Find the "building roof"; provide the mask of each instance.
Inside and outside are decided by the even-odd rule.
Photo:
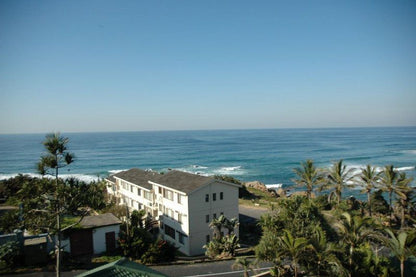
[[[152,171],[147,171],[136,168],[134,168],[129,170],[120,172],[114,175],[111,175],[115,178],[118,178],[133,184],[137,185],[146,189],[151,190],[152,188],[151,184],[148,183],[149,180],[156,180],[160,175],[159,173]]]
[[[104,214],[97,215],[91,216],[87,216],[83,218],[79,224],[84,228],[90,228],[106,226],[113,225],[121,224],[121,223],[120,219],[119,219],[111,213],[106,213]]]
[[[138,276],[149,277],[166,277],[166,275],[149,268],[143,265],[136,263],[125,258],[119,260],[96,268],[85,272],[81,274],[77,275],[77,277],[91,276],[108,277],[112,276],[117,277],[117,276],[128,277]]]
[[[188,194],[197,189],[215,181],[217,181],[213,178],[199,175],[175,170],[172,170],[167,173],[162,175],[156,180],[152,181],[156,183]]]
[[[234,184],[220,180],[210,177],[175,170],[171,170],[164,174],[160,174],[156,172],[152,171],[146,171],[136,168],[135,168],[112,175],[114,178],[118,178],[137,185],[146,189],[151,190],[152,186],[149,181],[153,183],[159,184],[188,194],[194,191],[199,188],[214,182],[240,187],[240,185]]]
[[[106,178],[105,179],[113,183],[117,182],[116,181],[115,177],[113,176],[115,175],[111,175]]]

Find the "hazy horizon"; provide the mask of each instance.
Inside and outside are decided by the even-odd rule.
[[[45,133],[59,131],[63,133],[82,132],[123,132],[146,131],[301,128],[334,128],[416,126],[416,32],[416,2],[412,1],[289,1],[128,1],[124,2],[100,1],[78,1],[62,2],[43,0],[34,2],[5,0],[0,3],[0,134]]]

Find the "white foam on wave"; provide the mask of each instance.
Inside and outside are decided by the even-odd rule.
[[[222,167],[213,171],[215,175],[243,175],[247,172],[240,166],[234,166],[232,167]]]
[[[410,171],[415,169],[415,166],[409,166],[407,167],[403,167],[395,168],[395,170],[400,172],[403,171]]]
[[[279,183],[280,184],[265,184],[265,186],[269,189],[276,189],[281,188],[283,184]]]
[[[197,169],[208,169],[208,167],[199,165],[191,165],[192,168]]]
[[[72,178],[88,183],[101,180],[101,178],[97,176],[81,174],[60,174],[59,177],[63,179],[68,179]],[[1,174],[0,176],[0,180],[5,180],[13,178],[19,175],[19,174],[15,173],[17,174]],[[20,175],[28,176],[34,178],[42,178],[43,176],[39,174],[33,173],[23,173]],[[50,175],[45,175],[44,177],[52,179],[55,177]]]
[[[108,171],[110,175],[112,175],[125,171],[129,170],[127,169],[119,169],[115,170],[110,170]]]
[[[416,155],[416,150],[404,150],[401,152],[405,153],[412,154]]]

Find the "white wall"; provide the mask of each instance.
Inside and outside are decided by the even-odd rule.
[[[109,226],[106,226],[93,229],[93,244],[94,254],[99,254],[105,252],[106,252],[106,243],[105,234],[108,232],[115,232],[116,246],[117,248],[117,241],[119,237],[120,229],[120,225],[113,225]]]
[[[206,251],[201,247],[206,244],[206,236],[209,235],[212,240],[212,230],[208,227],[213,218],[214,213],[218,219],[222,212],[229,219],[236,217],[238,219],[239,214],[238,205],[238,187],[236,187],[218,182],[215,182],[202,188],[193,193],[189,197],[189,223],[190,221],[189,230],[191,235],[190,240],[191,247],[190,251],[190,255],[197,255],[202,254]],[[209,196],[209,202],[204,201],[207,193]],[[213,193],[216,193],[216,201],[213,201]],[[220,199],[220,193],[223,192],[223,200]],[[209,215],[209,222],[206,222],[206,215]],[[235,233],[238,235],[238,228]],[[227,230],[223,230],[225,234]]]

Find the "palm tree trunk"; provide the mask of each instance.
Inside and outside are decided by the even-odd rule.
[[[389,224],[391,227],[392,213],[392,209],[393,211],[392,206],[392,191],[390,191],[389,194],[389,209],[390,213],[389,220]]]
[[[404,277],[404,262],[402,259],[400,262],[401,276],[402,277]]]
[[[55,178],[56,184],[56,207],[57,227],[57,242],[56,263],[56,277],[60,277],[61,275],[61,267],[60,269],[61,259],[60,255],[61,249],[61,232],[60,211],[59,195],[58,186],[58,158],[55,154],[56,160],[56,167],[55,174],[56,180]]]
[[[370,218],[372,215],[371,204],[371,200],[370,191],[368,191],[367,194],[368,200],[369,214]]]
[[[405,219],[405,208],[402,204],[401,213],[401,228],[405,227],[406,224]]]

